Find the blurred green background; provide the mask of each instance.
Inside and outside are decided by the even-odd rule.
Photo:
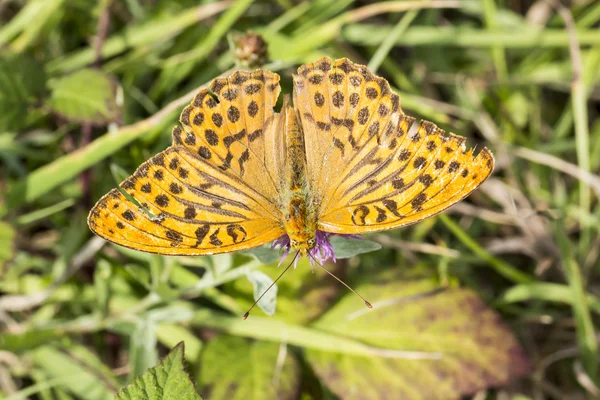
[[[188,373],[199,394],[208,399],[457,399],[585,399],[600,396],[598,368],[598,325],[600,309],[600,176],[600,4],[596,1],[465,0],[423,1],[280,0],[276,1],[108,0],[0,0],[0,397],[11,399],[108,399],[184,341]],[[387,78],[400,97],[404,112],[469,138],[469,144],[489,147],[497,158],[495,173],[477,192],[448,212],[411,227],[369,236],[365,242],[337,242],[346,257],[330,267],[376,306],[372,312],[320,269],[313,274],[306,261],[288,273],[247,321],[240,319],[255,297],[279,273],[277,255],[266,248],[251,252],[192,258],[163,257],[127,250],[92,236],[85,219],[94,202],[135,170],[138,165],[168,146],[180,112],[198,90],[219,75],[261,66],[281,74],[283,92],[291,93],[291,75],[299,65],[324,56],[347,57]]]

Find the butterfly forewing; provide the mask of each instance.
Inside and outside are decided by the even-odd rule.
[[[237,72],[227,78],[219,78],[210,83],[210,88],[216,99],[205,89],[201,90],[190,106],[185,108],[180,119],[184,130],[176,128],[173,133],[174,144],[184,146],[201,157],[224,170],[226,174],[236,176],[251,186],[270,202],[276,204],[280,187],[276,173],[280,169],[268,164],[274,157],[273,152],[281,150],[272,144],[282,132],[275,132],[276,118],[273,108],[280,92],[279,75],[266,71],[259,70],[252,72]]]
[[[203,89],[183,112],[180,119],[183,129],[176,127],[173,131],[173,146],[142,165],[134,175],[121,184],[121,188],[134,198],[138,205],[130,201],[117,190],[113,190],[99,201],[90,214],[89,223],[92,230],[108,240],[132,248],[162,254],[211,254],[251,248],[275,240],[285,233],[281,227],[279,212],[280,166],[274,164],[273,160],[281,160],[282,142],[277,136],[278,116],[272,111],[280,90],[278,75],[265,71],[238,72],[226,79],[216,79],[210,86],[213,94]]]
[[[391,91],[385,80],[372,74],[366,67],[354,64],[345,59],[335,61],[326,58],[299,68],[295,81],[295,102],[305,136],[309,180],[311,184],[311,194],[318,209],[320,230],[338,233],[363,233],[394,228],[416,222],[441,211],[465,197],[487,178],[493,169],[493,156],[484,148],[476,158],[471,150],[465,151],[464,138],[451,134],[446,134],[431,123],[423,121],[415,132],[410,131],[415,119],[404,115],[399,105],[399,97]]]
[[[314,63],[300,67],[294,79],[294,92],[295,106],[298,111],[305,137],[307,159],[309,164],[308,177],[314,196],[322,210],[330,200],[334,190],[347,173],[344,173],[348,166],[357,164],[372,156],[372,147],[369,143],[375,143],[379,146],[388,145],[395,137],[401,113],[398,96],[391,92],[386,80],[374,76],[363,66],[358,66],[345,59],[338,60],[334,63],[326,57]],[[370,161],[374,164],[379,158]]]

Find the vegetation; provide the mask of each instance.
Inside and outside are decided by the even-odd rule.
[[[600,262],[600,117],[600,3],[581,0],[568,9],[557,0],[539,1],[474,0],[358,2],[347,0],[289,1],[101,0],[0,0],[0,351],[0,396],[9,399],[111,399],[171,398],[248,399],[377,399],[381,398],[578,399],[600,396],[598,363]],[[137,166],[170,144],[170,132],[184,106],[213,78],[244,68],[262,67],[282,74],[283,92],[291,93],[291,75],[297,66],[325,55],[351,58],[387,78],[400,96],[404,111],[491,148],[497,159],[495,174],[467,200],[443,214],[410,227],[368,237],[363,241],[335,240],[340,261],[330,267],[376,306],[371,311],[336,281],[304,260],[280,281],[245,322],[241,316],[280,272],[278,255],[266,247],[249,252],[197,258],[153,256],[109,244],[89,232],[85,218],[95,201],[135,170]]]

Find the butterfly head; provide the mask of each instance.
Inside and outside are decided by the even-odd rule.
[[[280,264],[284,261],[287,256],[292,249],[298,252],[299,256],[308,257],[312,264],[316,259],[320,264],[324,264],[329,259],[336,261],[334,250],[329,238],[332,234],[317,230],[313,236],[308,235],[304,236],[300,236],[296,234],[287,234],[274,241],[271,246],[273,249],[278,248],[282,250],[282,256]]]
[[[298,234],[290,235],[290,246],[294,251],[298,251],[301,256],[307,256],[310,251],[315,247],[317,242],[315,237],[313,235],[312,237],[306,234]]]

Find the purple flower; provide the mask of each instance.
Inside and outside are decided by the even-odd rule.
[[[282,236],[273,242],[271,246],[271,249],[275,249],[275,248],[279,247],[280,250],[283,249],[282,257],[278,265],[279,266],[280,266],[287,256],[289,252],[291,247],[290,243],[290,239],[288,235],[287,234]]]
[[[330,259],[335,263],[336,259],[333,247],[330,242],[330,237],[337,234],[316,230],[316,243],[314,247],[308,251],[310,255],[309,260],[312,267],[313,261],[316,260],[322,265]],[[278,265],[281,265],[290,252],[291,246],[289,235],[285,234],[273,242],[271,246],[272,249],[278,248],[283,251],[282,253],[282,257]],[[362,237],[355,235],[339,235],[341,236],[359,239]],[[296,257],[294,269],[296,267],[298,260]]]
[[[328,259],[332,259],[335,264],[336,260],[333,247],[330,242],[329,237],[333,234],[317,230],[316,235],[316,242],[315,246],[309,252],[313,257],[319,261],[319,263],[324,264]],[[309,256],[311,265],[313,261]]]

